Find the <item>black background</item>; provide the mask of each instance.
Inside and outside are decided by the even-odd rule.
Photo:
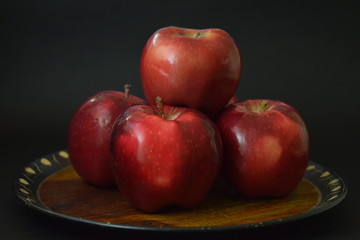
[[[4,1],[0,3],[1,56],[0,75],[1,97],[0,101],[1,163],[0,184],[1,188],[0,239],[95,239],[140,237],[153,238],[217,238],[276,237],[280,239],[353,239],[360,237],[359,180],[359,150],[360,50],[360,5],[355,1],[210,1],[84,1],[65,0],[61,1]],[[49,218],[29,209],[13,195],[11,188],[12,179],[22,166],[43,155],[64,148],[69,119],[81,102],[97,91],[110,89],[121,90],[124,83],[131,83],[133,94],[143,97],[139,73],[139,62],[142,49],[150,35],[159,28],[171,25],[192,28],[222,28],[232,35],[240,49],[243,61],[243,72],[237,94],[239,99],[266,98],[284,101],[299,110],[307,124],[311,140],[311,159],[333,170],[343,177],[349,188],[349,192],[345,200],[333,209],[313,217],[292,223],[248,231],[236,231],[213,234],[188,234],[184,236],[106,230]]]

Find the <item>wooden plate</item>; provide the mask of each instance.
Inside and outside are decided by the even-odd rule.
[[[105,227],[157,231],[207,231],[252,228],[292,221],[316,214],[335,206],[343,200],[347,192],[347,188],[341,177],[332,171],[313,162],[309,163],[304,179],[296,190],[289,196],[285,198],[275,198],[247,199],[242,197],[222,182],[218,181],[201,205],[193,209],[169,208],[159,213],[153,214],[146,214],[132,207],[117,188],[110,188],[104,189],[95,187],[82,181],[72,168],[67,151],[59,151],[37,159],[25,166],[15,177],[13,183],[13,191],[25,204],[39,211],[61,218]]]

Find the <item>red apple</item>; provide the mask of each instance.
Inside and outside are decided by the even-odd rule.
[[[163,105],[159,101],[158,106],[139,105],[127,109],[115,123],[112,138],[111,148],[113,172],[120,190],[136,207],[145,212],[156,212],[171,204],[187,208],[200,204],[212,186],[219,173],[222,161],[221,139],[215,124],[199,111],[193,109]]]
[[[229,183],[245,196],[250,197],[262,197],[266,196],[275,197],[283,197],[288,195],[294,191],[304,176],[309,156],[309,144],[308,133],[304,122],[297,111],[292,107],[282,102],[269,100],[247,100],[229,106],[223,111],[218,120],[217,125],[221,133],[224,152],[224,175],[227,179]]]
[[[126,85],[125,93],[117,91],[102,91],[95,94],[89,98],[77,109],[72,118],[68,129],[67,146],[72,165],[80,177],[90,183],[100,187],[115,185],[115,183],[110,165],[110,140],[112,131],[112,127],[115,121],[124,110],[135,104],[144,104],[143,100],[137,97],[128,94],[129,85]]]
[[[229,101],[226,106],[230,105],[239,101],[239,99],[234,95]]]
[[[140,69],[141,77],[144,93],[148,102],[154,104],[154,100],[157,96],[161,96],[164,102],[170,105],[185,106],[197,109],[212,117],[216,116],[229,101],[235,92],[240,80],[241,64],[240,54],[235,42],[229,34],[220,29],[192,29],[173,27],[165,27],[155,32],[147,42],[142,53]]]

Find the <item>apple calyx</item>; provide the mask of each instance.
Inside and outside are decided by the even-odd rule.
[[[255,113],[263,113],[269,110],[271,108],[269,108],[267,100],[263,100],[259,101],[256,105],[255,103],[254,106],[249,110]]]
[[[129,94],[131,86],[131,84],[125,84],[124,87],[125,98],[128,99],[129,98]]]

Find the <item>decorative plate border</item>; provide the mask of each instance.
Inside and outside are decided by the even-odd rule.
[[[48,210],[52,212],[49,208],[42,203],[38,195],[37,191],[43,181],[50,176],[60,170],[71,165],[67,151],[63,150],[62,151],[56,152],[37,159],[22,168],[22,169],[15,177],[13,181],[13,190],[16,196],[20,198],[27,205],[34,208],[42,211],[44,210]]]
[[[310,161],[305,173],[305,178],[311,182],[318,190],[320,194],[320,198],[317,204],[312,208],[303,214],[297,215],[282,219],[278,219],[265,222],[258,222],[247,224],[230,226],[208,227],[192,227],[188,228],[166,227],[161,228],[152,226],[132,226],[106,223],[79,218],[55,212],[42,203],[38,194],[38,190],[43,181],[58,171],[67,167],[71,166],[69,156],[66,150],[62,150],[37,159],[22,168],[18,174],[14,177],[13,184],[13,190],[16,196],[28,206],[47,214],[58,217],[70,220],[89,224],[115,228],[140,230],[161,231],[206,231],[240,229],[260,227],[292,221],[311,216],[327,210],[339,204],[345,197],[348,190],[346,185],[342,178],[334,172],[314,162]]]
[[[348,189],[344,181],[339,175],[332,171],[320,165],[310,161],[306,170],[305,177],[317,187],[321,194],[321,198],[316,206],[315,205],[311,211],[316,212],[324,211],[339,204],[345,197],[347,193]],[[314,184],[315,183],[321,183],[319,184]]]

